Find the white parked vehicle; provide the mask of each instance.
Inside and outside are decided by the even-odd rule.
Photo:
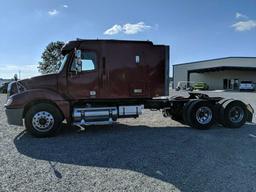
[[[255,89],[255,84],[251,81],[241,81],[239,89],[241,90],[239,91],[254,91]]]
[[[196,82],[186,81],[179,81],[176,88],[174,89],[177,91],[184,90],[189,91],[193,91],[193,84]]]

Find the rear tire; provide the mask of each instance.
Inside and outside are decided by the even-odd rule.
[[[195,102],[195,100],[191,100],[186,103],[185,104],[183,108],[183,112],[182,117],[184,123],[183,124],[191,126],[189,123],[190,122],[189,118],[190,119],[188,112],[188,109],[193,102]]]
[[[220,115],[222,124],[224,127],[233,128],[238,128],[242,127],[245,123],[247,118],[247,110],[246,105],[242,102],[238,100],[229,100],[223,104],[223,106],[220,111]]]
[[[60,129],[60,125],[63,120],[62,114],[60,112],[56,107],[50,104],[46,103],[41,103],[33,106],[29,109],[25,115],[25,125],[28,132],[32,135],[36,137],[47,137],[54,136],[58,133]]]
[[[223,123],[222,120],[220,113],[220,112],[223,108],[223,105],[227,102],[231,100],[234,100],[232,99],[223,99],[221,100],[217,103],[216,104],[214,108],[215,114],[216,114],[215,119],[218,124],[222,124]]]
[[[215,123],[215,116],[213,108],[214,108],[212,104],[210,102],[201,100],[196,100],[192,102],[188,108],[186,113],[187,115],[187,120],[189,125],[194,128],[202,130],[206,130],[212,127]]]

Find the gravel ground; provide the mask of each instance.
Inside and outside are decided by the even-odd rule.
[[[196,130],[162,117],[160,112],[145,111],[144,115],[137,119],[125,119],[110,127],[92,127],[85,130],[72,129],[64,126],[61,134],[57,137],[41,139],[34,138],[25,132],[23,127],[10,126],[6,122],[3,106],[5,99],[5,95],[0,95],[0,191],[131,191],[198,191],[256,191],[256,155],[255,151],[256,139],[256,126],[252,124],[245,125],[242,129],[229,129],[218,127],[205,131]],[[254,94],[245,94],[237,96],[244,97],[249,101],[256,103]],[[234,96],[230,93],[209,93],[221,95],[226,94],[229,98]]]

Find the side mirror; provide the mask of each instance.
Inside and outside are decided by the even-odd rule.
[[[81,54],[81,50],[76,50],[75,53],[75,60],[76,68],[76,72],[81,72],[82,70],[82,65]]]
[[[81,59],[81,50],[76,50],[75,53],[75,57]]]
[[[76,63],[76,72],[81,72],[82,70],[82,63]]]

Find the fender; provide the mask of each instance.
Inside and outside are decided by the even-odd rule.
[[[67,99],[66,99],[61,95],[51,90],[43,89],[31,89],[20,93],[12,95],[9,99],[13,100],[12,101],[10,104],[5,106],[5,107],[10,109],[15,108],[24,108],[29,105],[39,101],[43,102],[44,101],[54,103],[59,109],[67,120],[70,116],[70,104]]]

